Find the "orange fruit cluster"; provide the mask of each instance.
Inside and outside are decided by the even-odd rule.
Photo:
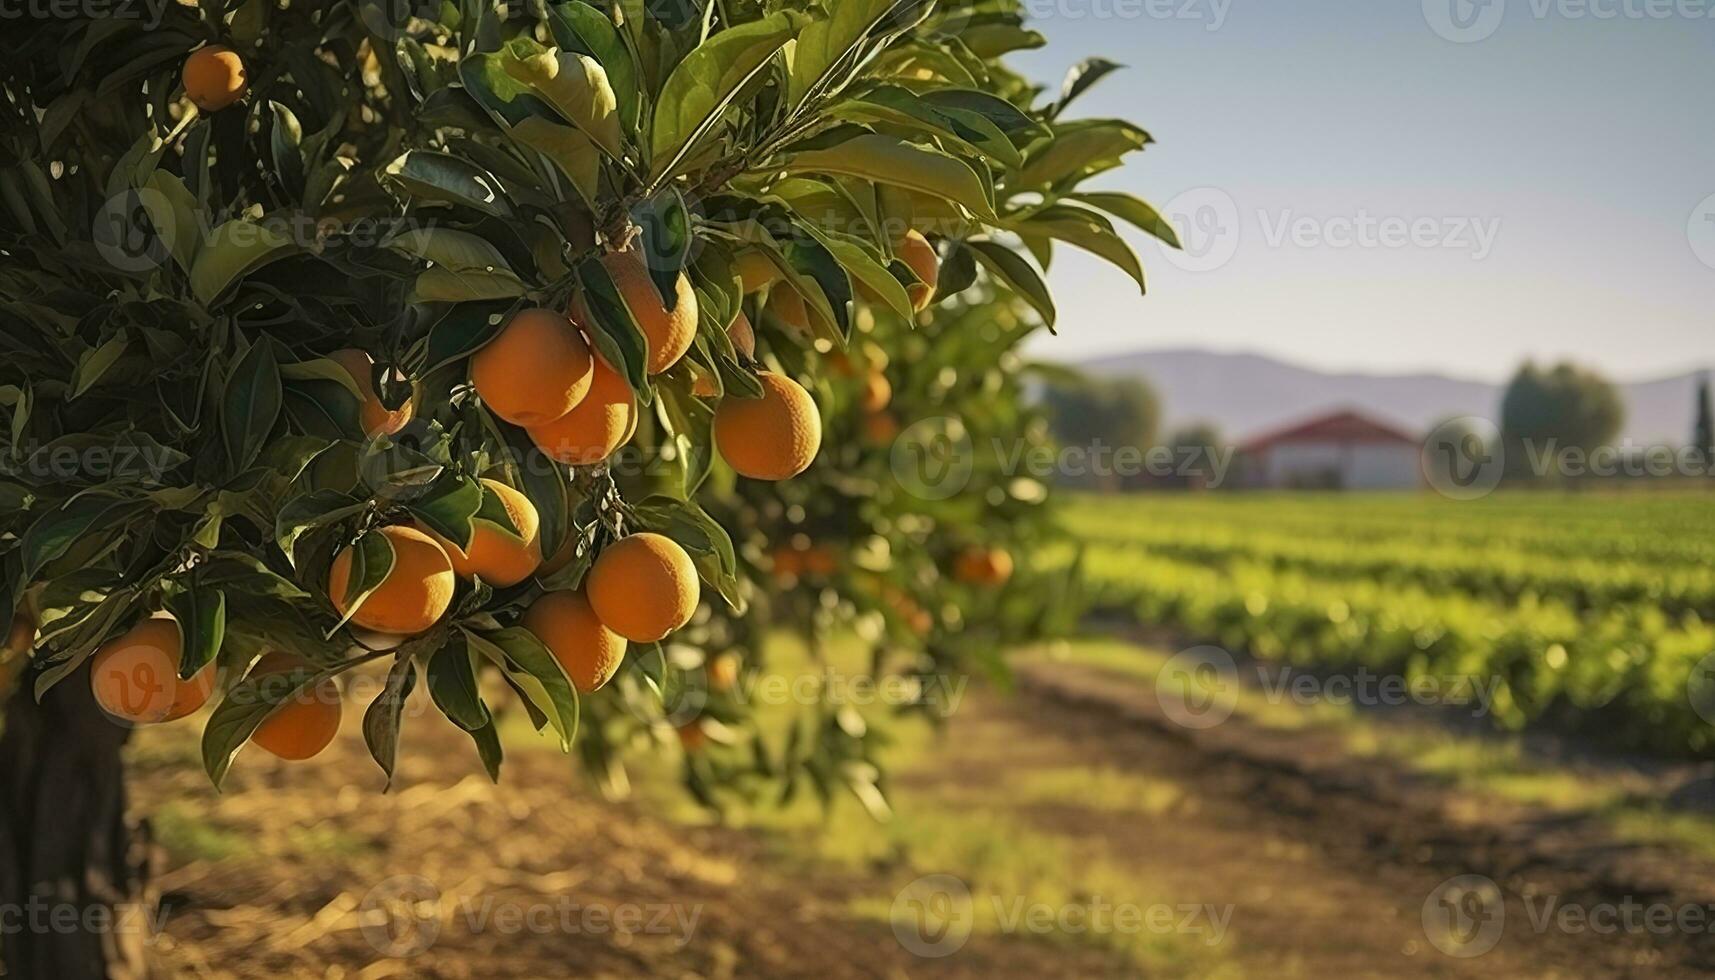
[[[151,724],[178,720],[199,710],[213,692],[216,678],[212,663],[187,681],[178,678],[182,652],[182,633],[178,622],[163,614],[143,620],[126,632],[102,645],[90,660],[90,684],[97,704],[112,717],[132,724]]]
[[[538,638],[560,664],[577,689],[586,694],[603,687],[619,669],[629,642],[655,642],[687,624],[700,601],[700,585],[693,561],[680,545],[661,534],[646,532],[629,535],[606,547],[591,566],[582,589],[550,591],[531,602],[520,623]]]

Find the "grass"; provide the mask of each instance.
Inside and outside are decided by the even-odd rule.
[[[1380,759],[1441,780],[1474,795],[1565,813],[1584,813],[1604,822],[1618,839],[1629,842],[1657,844],[1715,858],[1715,818],[1705,814],[1666,810],[1656,802],[1637,799],[1632,788],[1616,777],[1555,766],[1532,758],[1518,739],[1502,735],[1466,736],[1422,726],[1382,723],[1344,705],[1323,702],[1307,706],[1270,700],[1266,692],[1252,685],[1239,685],[1234,714],[1254,724],[1282,731],[1319,728],[1339,735],[1353,755]],[[1107,639],[1089,639],[1061,645],[1037,656],[1101,669],[1154,686],[1156,675],[1170,657],[1165,651]]]
[[[1015,917],[1023,908],[1085,908],[1103,901],[1146,907],[1174,902],[1148,881],[1139,880],[1097,840],[1088,840],[1042,827],[1036,819],[1045,806],[1080,808],[1099,813],[1158,814],[1176,805],[1184,795],[1179,786],[1110,769],[1071,765],[1017,768],[992,785],[951,776],[945,757],[954,749],[925,723],[891,716],[885,708],[865,709],[865,722],[885,735],[887,747],[881,752],[894,816],[877,821],[848,793],[825,811],[809,793],[787,806],[734,811],[728,822],[756,830],[784,875],[847,874],[881,878],[886,884],[850,900],[850,911],[860,918],[888,923],[896,913],[894,896],[920,876],[948,873],[967,883],[972,894],[973,933],[1093,949],[1113,958],[1119,971],[1154,976],[1230,977],[1234,969],[1198,935],[1112,929],[1030,931],[1018,928]],[[709,815],[690,806],[668,768],[641,758],[633,770],[634,788],[653,813],[682,821],[707,821]],[[783,673],[814,672],[820,667],[799,639],[778,636],[769,648],[769,668]],[[979,728],[990,740],[971,746],[969,728],[957,750],[965,763],[988,769],[1011,754],[1014,744],[993,744],[992,729]],[[763,738],[778,748],[791,727],[795,706],[760,705],[757,721]],[[865,652],[853,641],[822,650],[825,661],[837,669],[860,670]]]

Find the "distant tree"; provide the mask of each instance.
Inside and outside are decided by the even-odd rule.
[[[1566,362],[1545,370],[1527,361],[1512,379],[1504,395],[1501,408],[1501,428],[1507,449],[1508,470],[1515,475],[1530,472],[1532,461],[1540,459],[1552,448],[1556,454],[1570,450],[1588,451],[1613,442],[1624,420],[1624,405],[1616,388],[1599,374]]]
[[[1200,422],[1179,428],[1173,433],[1166,444],[1172,450],[1175,463],[1187,478],[1185,485],[1207,487],[1222,475],[1219,466],[1219,457],[1223,453],[1221,432],[1212,423]]]
[[[1699,382],[1693,438],[1693,445],[1707,462],[1715,459],[1715,408],[1712,404],[1710,378],[1706,374]]]
[[[1160,411],[1157,395],[1147,383],[1138,379],[1097,379],[1084,376],[1056,378],[1049,383],[1044,393],[1044,406],[1055,441],[1064,447],[1113,450],[1128,448],[1141,451],[1156,445]],[[1097,474],[1069,474],[1072,482],[1115,489],[1119,481]]]

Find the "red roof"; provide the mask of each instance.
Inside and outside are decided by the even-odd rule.
[[[1340,410],[1254,437],[1239,448],[1241,452],[1252,453],[1264,451],[1283,444],[1401,445],[1418,446],[1422,440],[1390,424],[1364,415],[1354,410]]]

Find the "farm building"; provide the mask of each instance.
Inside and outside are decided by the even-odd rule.
[[[1421,439],[1393,425],[1351,410],[1340,410],[1255,437],[1239,447],[1241,481],[1244,485],[1259,488],[1361,490],[1417,489],[1424,483],[1420,463]]]

